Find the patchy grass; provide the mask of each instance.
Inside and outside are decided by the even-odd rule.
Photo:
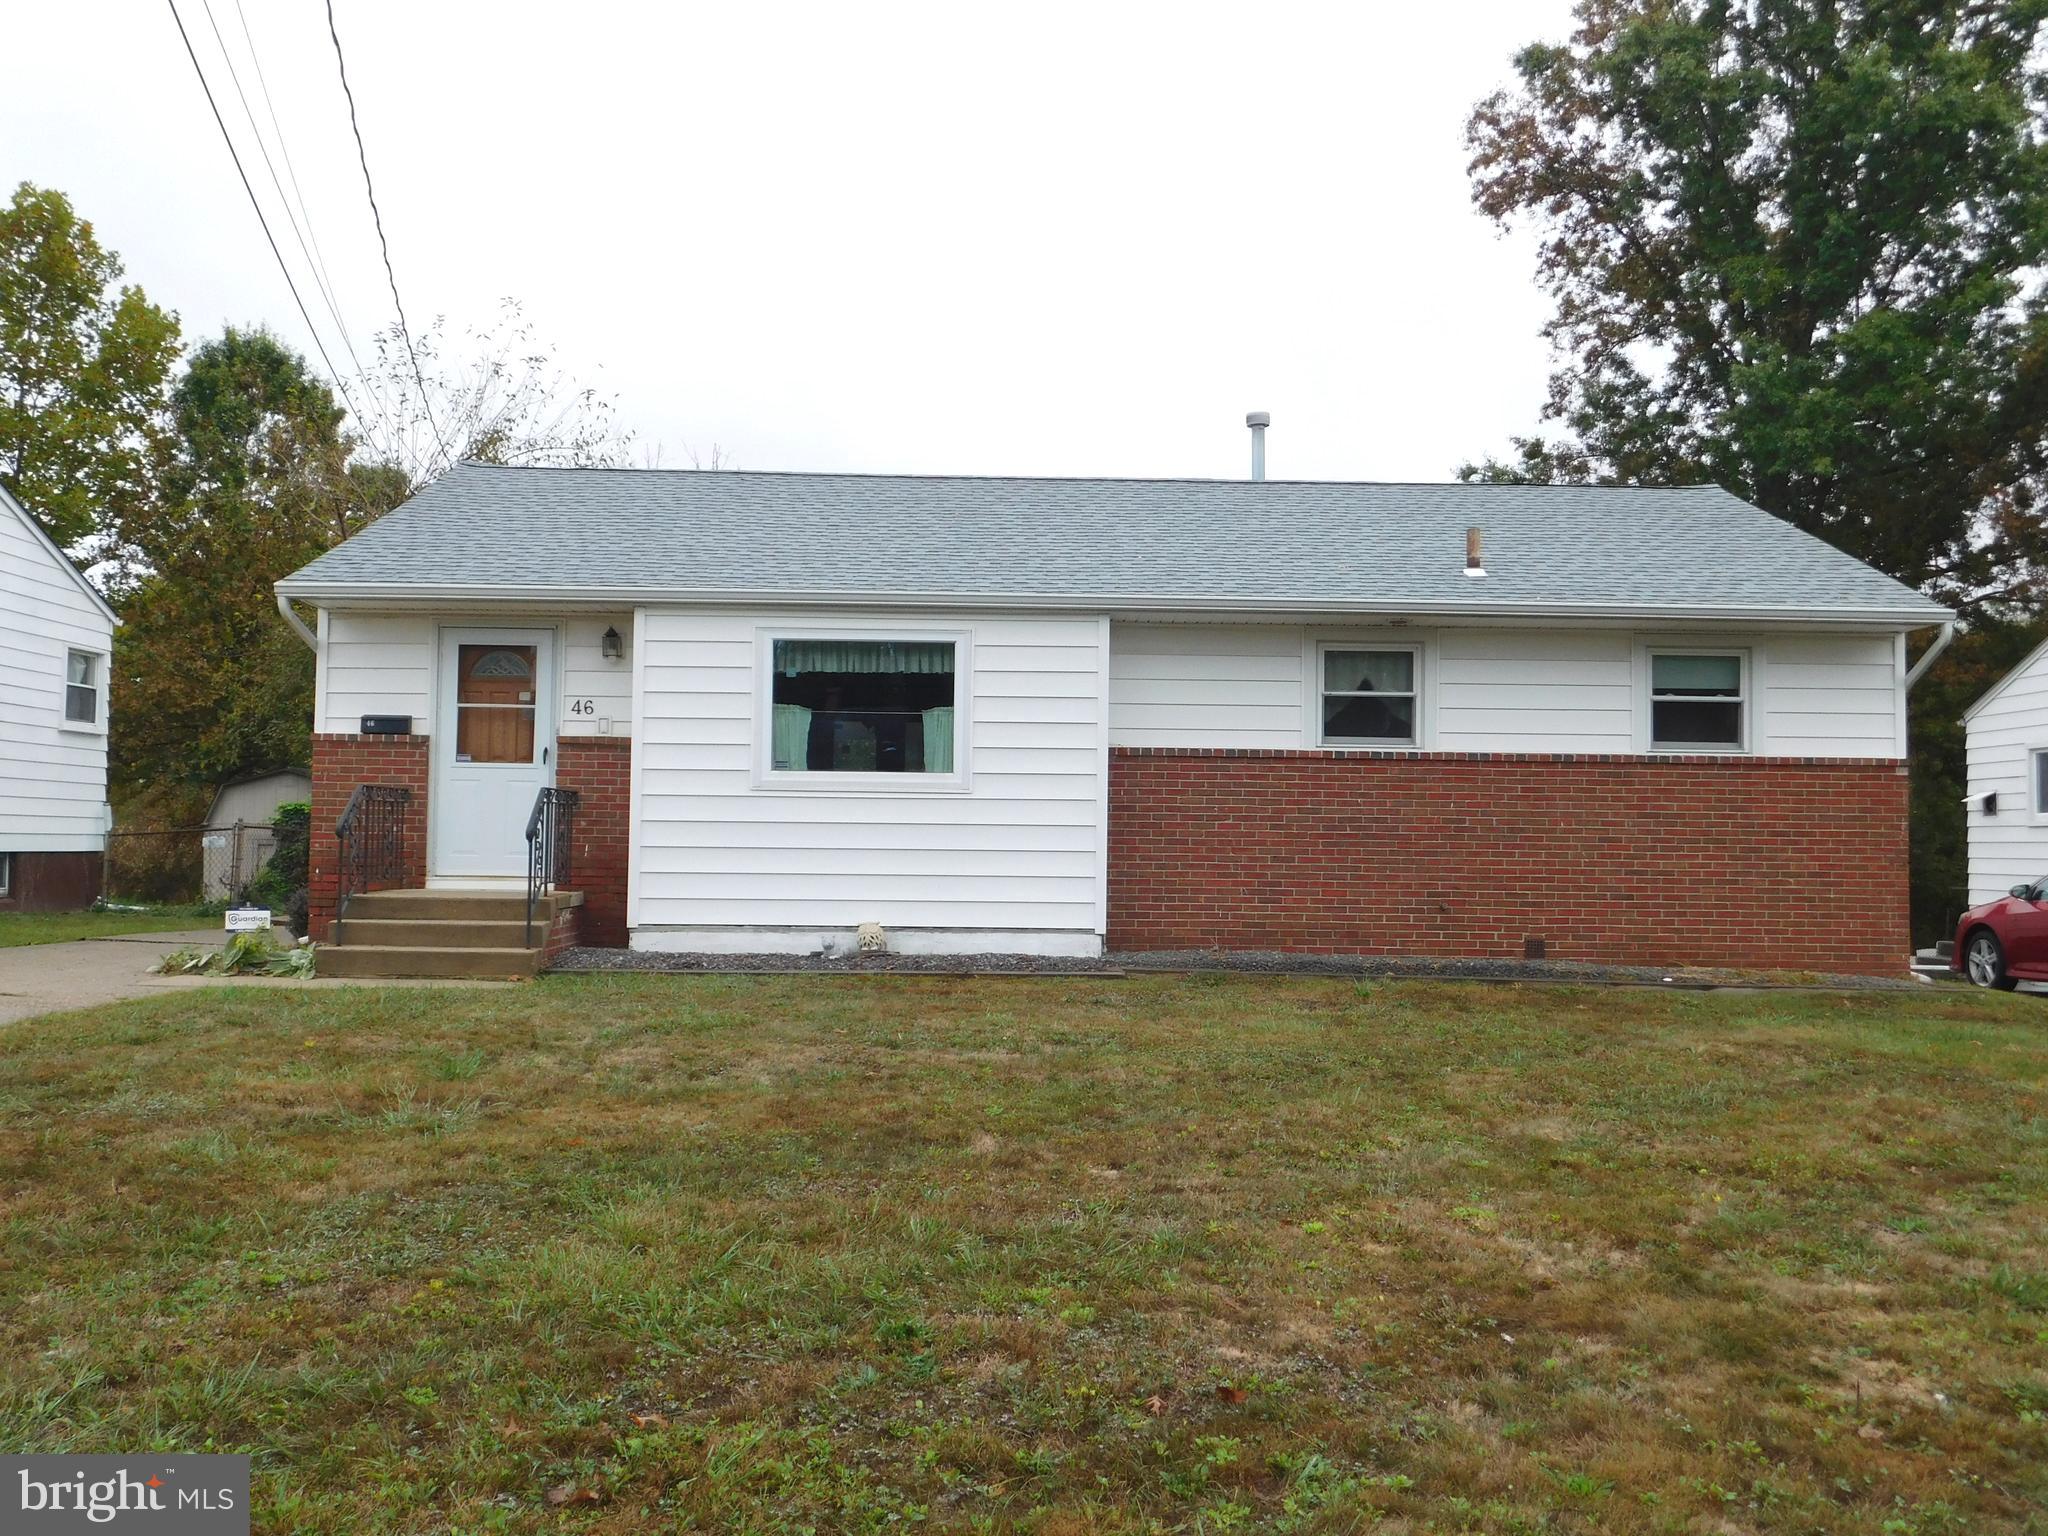
[[[15,947],[132,933],[187,930],[209,926],[220,927],[220,908],[173,907],[144,911],[0,912],[0,947]]]
[[[503,990],[187,991],[0,1032],[0,1450],[243,1449],[257,1457],[256,1528],[276,1532],[970,1529],[993,1531],[1855,1532],[2040,1531],[2048,1488],[2048,1014],[2039,1000],[1977,994],[1709,995],[1236,978],[1047,981],[596,976]]]

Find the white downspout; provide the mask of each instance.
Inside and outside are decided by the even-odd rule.
[[[1939,657],[1952,641],[1956,630],[1956,621],[1952,619],[1943,623],[1936,639],[1907,673],[1905,680],[1905,691],[1909,693],[1914,685]]]
[[[319,649],[319,643],[315,634],[293,610],[289,598],[280,592],[276,594],[276,603],[279,613],[302,640],[317,656]]]

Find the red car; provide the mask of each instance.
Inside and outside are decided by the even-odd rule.
[[[2011,991],[2021,980],[2048,982],[2048,876],[2031,885],[2014,885],[2006,896],[1965,911],[1958,922],[1950,966],[1976,985]]]

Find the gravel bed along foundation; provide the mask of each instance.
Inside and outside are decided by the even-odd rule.
[[[1897,977],[1778,972],[1696,967],[1662,968],[1568,962],[1308,954],[1259,951],[1160,951],[1113,953],[1096,959],[1009,954],[927,955],[841,953],[824,955],[670,953],[586,947],[565,951],[550,968],[557,972],[762,973],[958,975],[1116,976],[1149,971],[1211,971],[1252,974],[1664,986],[1696,988],[1795,986],[1860,989],[1910,989],[1924,984],[1902,970]]]

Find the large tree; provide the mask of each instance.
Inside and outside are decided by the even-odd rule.
[[[1465,469],[1476,479],[1719,484],[1962,610],[1973,627],[1921,684],[1913,701],[1913,903],[1916,934],[1931,939],[1952,919],[1963,888],[1962,745],[1954,716],[2041,633],[2048,501],[2048,81],[2040,62],[2048,0],[1947,4],[1833,0],[1582,0],[1569,42],[1528,47],[1515,59],[1519,85],[1481,102],[1468,124],[1475,201],[1502,225],[1526,219],[1540,232],[1539,279],[1555,301],[1548,435],[1516,440],[1514,455]]]
[[[61,546],[72,547],[141,510],[155,495],[151,477],[161,423],[165,383],[180,351],[178,319],[150,303],[139,286],[116,286],[124,268],[118,256],[100,246],[91,224],[79,218],[64,194],[22,183],[0,215],[0,479]]]
[[[1949,4],[1843,0],[1582,0],[1569,43],[1526,47],[1515,61],[1520,84],[1481,103],[1469,123],[1475,201],[1500,223],[1529,218],[1541,233],[1540,279],[1557,304],[1547,329],[1560,357],[1545,413],[1557,432],[1517,442],[1515,457],[1466,470],[1481,477],[1719,483],[1911,584],[1966,609],[2034,599],[2041,576],[2044,461],[2048,463],[2048,304],[2039,275],[2048,254],[2048,88],[2038,54],[2048,0]]]
[[[278,618],[272,584],[379,515],[405,493],[403,478],[377,466],[351,463],[353,444],[343,429],[343,412],[300,357],[264,330],[230,330],[196,350],[170,397],[170,445],[159,473],[163,495],[120,529],[135,576],[123,603],[114,679],[114,772],[124,788],[209,785],[236,773],[307,761],[312,695],[312,656]]]

